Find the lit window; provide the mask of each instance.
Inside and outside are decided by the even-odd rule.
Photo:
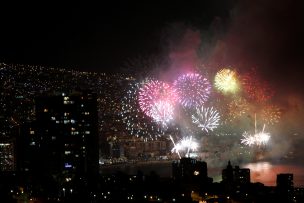
[[[91,114],[88,112],[83,113],[86,115],[87,115]]]
[[[71,154],[71,151],[65,151],[65,155]]]
[[[65,163],[65,168],[72,168],[72,165],[69,163]]]
[[[35,131],[34,130],[30,130],[30,134],[35,134]]]
[[[66,101],[69,100],[69,97],[64,97],[65,102]]]
[[[90,134],[90,131],[85,131],[85,134]]]
[[[55,117],[51,117],[51,120],[56,120],[56,118]]]
[[[194,175],[196,176],[199,175],[199,171],[194,171]]]
[[[75,121],[74,119],[73,119],[71,119],[71,123],[73,123],[74,125]]]
[[[53,139],[51,140],[56,140],[56,137],[54,136],[50,137]]]
[[[48,109],[46,108],[45,107],[44,112],[48,112]]]
[[[70,123],[70,120],[64,120],[64,124]]]

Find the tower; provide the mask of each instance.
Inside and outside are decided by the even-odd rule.
[[[33,175],[43,178],[51,183],[61,191],[63,196],[82,191],[86,189],[90,190],[96,187],[98,172],[98,122],[96,96],[90,93],[75,92],[70,94],[63,93],[60,95],[41,97],[35,99],[36,114],[35,131],[32,132],[33,138],[29,144],[35,152],[32,163]]]

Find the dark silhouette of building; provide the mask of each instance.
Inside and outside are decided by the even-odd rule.
[[[227,168],[222,170],[222,181],[224,189],[225,194],[230,195],[236,198],[244,199],[248,195],[250,183],[250,169],[246,168],[240,168],[238,165],[233,168],[230,161],[228,161],[228,163]]]
[[[63,197],[73,193],[83,192],[87,189],[90,191],[96,188],[98,173],[98,130],[97,126],[98,122],[96,98],[95,94],[75,92],[67,95],[63,93],[61,95],[53,96],[40,97],[35,100],[36,106],[36,117],[35,128],[29,128],[30,141],[28,145],[31,157],[25,158],[29,160],[31,166],[28,167],[33,176],[42,179],[42,186],[45,181],[48,185],[52,185],[53,188],[58,188],[53,191],[58,193],[58,189],[61,193]]]
[[[207,167],[207,163],[203,161],[201,161],[194,159],[185,157],[175,161],[172,164],[172,175],[174,180],[181,183],[190,184],[194,184],[203,185],[207,186],[207,185],[212,183],[213,182],[212,178],[208,178]]]
[[[294,191],[293,178],[293,174],[288,174],[288,173],[286,174],[277,174],[277,186],[276,191],[277,189],[277,195],[278,199],[282,200],[285,202],[293,202],[293,200],[294,194],[293,196]]]
[[[223,169],[222,174],[222,178],[223,182],[227,182],[235,184],[249,184],[250,182],[250,169],[246,168],[239,168],[239,166],[235,166],[235,168],[233,168],[230,161],[228,161],[228,165],[227,165],[226,169]]]

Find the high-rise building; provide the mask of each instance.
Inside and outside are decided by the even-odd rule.
[[[246,197],[248,193],[248,187],[250,184],[250,169],[248,168],[240,168],[238,165],[233,168],[230,161],[228,161],[228,164],[226,168],[222,170],[222,183],[224,187],[224,190],[226,194],[232,195],[235,197],[239,197],[246,198]]]
[[[0,140],[0,172],[11,172],[16,170],[15,147],[15,141],[11,139],[7,139],[3,140],[4,139]]]
[[[293,202],[293,194],[294,190],[293,179],[293,174],[285,173],[287,174],[277,174],[277,181],[276,179],[277,187],[277,197],[285,202]]]
[[[250,169],[248,168],[240,168],[239,166],[235,166],[235,168],[233,168],[230,161],[228,161],[228,164],[226,169],[223,169],[222,174],[222,178],[223,182],[229,182],[235,184],[249,184],[250,182]]]
[[[96,96],[93,94],[76,92],[69,94],[64,94],[53,96],[40,97],[35,100],[36,114],[36,120],[34,128],[29,129],[29,136],[32,136],[28,144],[31,149],[31,167],[29,167],[33,172],[35,176],[39,176],[45,178],[56,185],[62,192],[64,196],[77,192],[77,186],[86,186],[86,188],[95,187],[98,174],[98,122]]]

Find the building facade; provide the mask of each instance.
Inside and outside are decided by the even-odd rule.
[[[95,188],[98,175],[98,123],[96,97],[94,94],[77,92],[69,94],[64,94],[53,96],[40,97],[35,100],[36,115],[35,128],[29,128],[29,141],[28,145],[31,157],[27,158],[31,164],[30,169],[36,176],[47,179],[62,191],[64,197],[70,193],[77,192],[77,188]]]

